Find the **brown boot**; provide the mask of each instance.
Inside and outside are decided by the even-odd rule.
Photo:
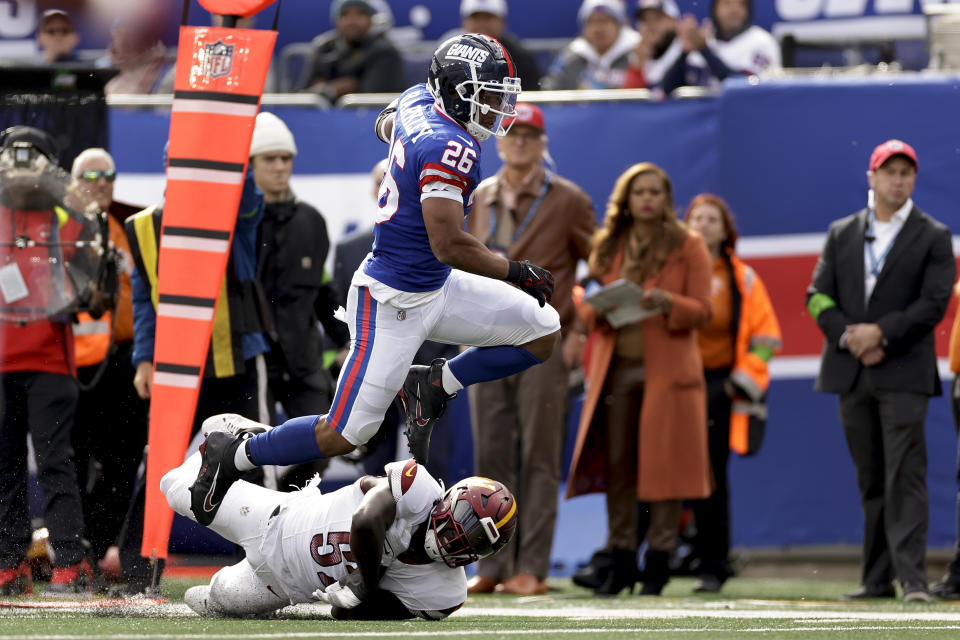
[[[493,593],[499,583],[496,579],[477,575],[468,581],[468,588],[467,590],[469,595],[476,594],[484,594]]]
[[[529,596],[530,595],[543,595],[547,593],[548,589],[546,582],[531,574],[525,573],[521,573],[515,575],[501,584],[497,591],[498,593]]]

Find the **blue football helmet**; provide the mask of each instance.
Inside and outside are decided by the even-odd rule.
[[[436,101],[448,115],[461,124],[477,139],[484,140],[493,135],[502,136],[507,133],[516,115],[515,106],[521,87],[514,64],[505,49],[497,40],[482,34],[466,34],[450,38],[439,46],[433,56],[428,71],[427,86]]]

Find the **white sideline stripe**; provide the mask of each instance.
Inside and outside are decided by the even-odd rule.
[[[154,372],[153,381],[153,385],[163,385],[184,388],[197,388],[199,381],[199,376],[195,375],[164,372]]]
[[[742,236],[737,240],[736,252],[738,256],[744,259],[755,258],[773,258],[791,256],[819,256],[823,248],[827,233],[806,233],[799,234]],[[953,252],[955,256],[960,256],[960,235],[953,235],[952,240]]]
[[[775,356],[770,360],[769,367],[771,379],[795,379],[814,378],[818,375],[820,366],[820,356]],[[950,379],[954,375],[950,370],[948,358],[938,358],[937,364],[941,378]]]
[[[744,608],[744,606],[761,606],[765,604],[782,604],[775,601],[745,600],[717,600],[705,605],[713,608],[680,607],[676,608],[616,609],[581,606],[541,608],[515,607],[484,607],[467,605],[453,614],[450,618],[481,618],[493,616],[524,618],[555,618],[585,620],[612,619],[662,619],[704,618],[715,619],[789,620],[823,623],[829,622],[848,623],[855,621],[876,622],[939,622],[960,624],[960,612],[952,605],[943,610],[864,611],[846,608],[843,603],[830,602],[816,603],[797,603],[797,608]],[[131,607],[157,618],[192,617],[196,615],[184,603]],[[311,615],[320,616],[329,615],[330,605],[305,603],[284,608],[278,612],[281,617],[286,613],[299,616]],[[13,617],[24,618],[25,609],[0,609],[0,620]],[[75,612],[93,612],[94,607],[80,609],[72,608],[35,610],[38,614],[47,615],[52,611]],[[108,636],[137,638],[146,637],[168,637],[163,635],[132,634]],[[296,635],[264,634],[250,637],[300,637]],[[95,614],[102,615],[109,612],[111,608],[98,608]],[[519,602],[538,600],[542,602],[543,598],[521,598]],[[24,637],[6,634],[0,638]],[[443,631],[442,634],[462,633],[458,631]],[[365,635],[351,631],[347,636]],[[128,607],[120,605],[117,610],[122,611]],[[381,632],[372,632],[366,635],[376,636]],[[405,631],[395,635],[404,635],[411,633]],[[209,637],[205,636],[175,636],[180,637]],[[90,636],[62,636],[84,638]],[[549,631],[541,628],[538,632]]]
[[[959,625],[930,626],[913,626],[907,627],[896,625],[883,626],[873,625],[869,626],[809,626],[787,627],[760,627],[741,629],[719,629],[699,627],[684,628],[680,627],[658,629],[642,628],[609,629],[603,628],[557,629],[550,628],[519,630],[463,630],[368,632],[311,632],[220,634],[97,634],[96,637],[108,640],[214,639],[225,640],[241,637],[264,639],[297,638],[374,638],[393,637],[518,636],[553,634],[633,634],[718,633],[770,633],[793,632],[797,633],[847,631],[870,631],[959,630]],[[0,635],[1,639],[58,640],[87,640],[93,636],[87,634],[79,635],[58,634],[54,635]]]
[[[718,609],[692,608],[603,609],[591,607],[571,607],[544,609],[534,609],[518,607],[489,607],[485,608],[463,607],[450,617],[479,616],[496,616],[542,618],[551,617],[586,619],[652,619],[708,618],[715,619],[799,620],[850,622],[856,620],[879,622],[899,622],[912,621],[960,623],[960,611],[859,611],[846,609],[740,609],[745,601],[729,600],[710,601],[709,605]],[[837,606],[831,602],[823,606]]]
[[[157,316],[172,317],[197,320],[209,320],[213,318],[213,308],[207,307],[198,307],[186,305],[167,303],[158,303]]]
[[[770,235],[766,236],[742,236],[737,240],[736,253],[742,259],[779,257],[797,255],[812,255],[817,256],[821,253],[826,237],[826,233],[809,233],[805,234]]]
[[[225,115],[255,117],[257,113],[258,108],[256,104],[251,104],[233,103],[213,100],[191,99],[181,99],[173,99],[171,112],[197,113],[207,113],[217,115]]]
[[[225,254],[229,251],[229,241],[216,239],[164,234],[161,240],[161,248],[166,249],[179,249],[200,251]]]
[[[167,172],[168,180],[175,180],[217,183],[233,185],[241,185],[244,178],[244,173],[240,171],[231,171],[184,167],[168,167]]]

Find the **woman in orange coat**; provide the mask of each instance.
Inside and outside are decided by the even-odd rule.
[[[657,165],[642,163],[630,167],[618,178],[610,198],[603,228],[596,233],[589,262],[591,276],[605,285],[624,277],[640,285],[646,290],[639,304],[654,314],[616,330],[587,302],[579,304],[580,319],[593,334],[591,358],[586,373],[587,389],[568,481],[567,498],[605,490],[608,516],[608,545],[614,562],[595,591],[599,594],[615,594],[636,582],[636,500],[649,502],[651,513],[642,593],[659,594],[668,579],[668,560],[675,544],[683,499],[704,498],[712,491],[707,445],[705,386],[696,330],[710,320],[710,257],[701,238],[676,219],[670,179]]]
[[[686,222],[703,237],[713,260],[711,294],[713,318],[698,334],[707,390],[709,452],[715,483],[715,491],[707,500],[695,501],[693,507],[697,533],[694,542],[695,553],[699,558],[699,578],[694,587],[695,592],[716,593],[732,573],[729,567],[730,525],[727,471],[729,452],[733,450],[745,455],[756,453],[765,423],[766,410],[765,397],[769,382],[768,362],[781,345],[781,332],[768,294],[760,277],[734,254],[738,234],[728,207],[722,199],[712,194],[700,194],[691,202],[686,215]]]

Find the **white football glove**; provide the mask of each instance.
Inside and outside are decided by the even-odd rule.
[[[368,592],[360,573],[352,573],[344,576],[337,582],[327,587],[316,590],[313,594],[314,597],[336,607],[351,609],[357,607],[366,597]]]

